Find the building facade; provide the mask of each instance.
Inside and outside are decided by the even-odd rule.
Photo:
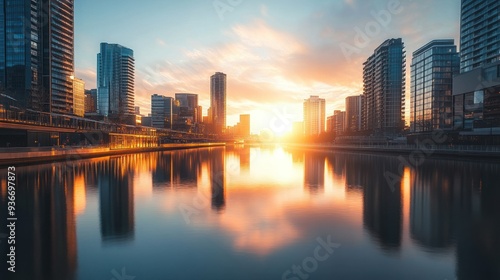
[[[124,123],[135,124],[134,103],[134,88],[135,62],[132,50],[123,46],[116,44],[101,43],[100,48],[100,52],[97,56],[97,60],[98,109],[98,113],[112,120]]]
[[[175,105],[173,109],[173,129],[176,130],[189,132],[193,132],[196,126],[197,122],[198,98],[198,94],[186,93],[175,93]]]
[[[400,38],[387,40],[379,46],[364,64],[363,73],[365,108],[363,115],[363,121],[364,129],[378,135],[396,135],[402,131],[405,123],[404,119],[405,111],[404,103],[405,95],[405,68],[406,61],[403,41]]]
[[[173,119],[173,114],[174,100],[172,97],[168,97],[156,94],[151,96],[151,126],[157,128],[164,129],[162,128],[172,129]]]
[[[73,0],[60,1],[52,0],[14,0],[0,2],[0,90],[4,95],[0,100],[3,105],[26,109],[63,114],[71,114],[73,110],[73,82],[72,78],[74,70],[74,5]]]
[[[84,117],[85,113],[85,85],[84,81],[80,79],[75,77],[73,81],[73,114],[80,117]]]
[[[358,132],[362,130],[362,117],[364,98],[363,94],[358,96],[350,96],[346,98],[345,125],[345,130],[347,133],[352,132]]]
[[[453,85],[453,77],[459,73],[460,58],[455,44],[453,39],[446,39],[444,40],[435,40],[430,42],[414,52],[411,67],[410,129],[411,132],[421,133],[422,132],[431,132],[435,130],[451,130],[453,127],[453,97],[452,93]]]
[[[226,101],[227,77],[225,73],[218,72],[211,76],[211,118],[213,133],[219,135],[224,133],[226,126]]]
[[[498,136],[500,132],[500,14],[500,2],[495,0],[462,0],[460,46],[461,44],[461,73],[453,79],[453,98],[454,128],[458,131],[461,138],[469,142],[474,142],[478,139],[485,139],[491,136],[489,143],[500,143]]]
[[[500,52],[497,51],[500,49],[500,1],[496,0],[462,0],[461,3],[460,45],[461,59],[460,72],[464,73],[488,64],[494,63],[500,60]]]
[[[97,89],[93,89],[89,90],[85,90],[85,113],[96,113],[97,111]]]
[[[322,99],[317,96],[310,96],[309,99],[304,100],[303,106],[304,132],[305,136],[317,136],[321,134],[325,131],[325,99]]]

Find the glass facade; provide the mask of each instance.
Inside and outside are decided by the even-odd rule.
[[[134,90],[135,62],[132,50],[117,44],[101,43],[100,52],[97,56],[97,82],[98,88],[97,95],[98,113],[104,116],[123,122],[133,115],[135,120],[134,101]]]
[[[71,78],[73,74],[74,16],[73,11],[74,7],[73,0],[60,1],[52,0],[13,0],[0,2],[0,89],[11,98],[10,106],[64,114],[71,114],[73,105],[73,82]]]
[[[429,43],[413,53],[411,69],[411,87],[410,110],[410,128],[411,132],[429,132],[435,130],[449,130],[453,128],[453,98],[452,94],[453,82],[453,76],[459,73],[459,55],[453,40],[436,40]]]
[[[500,29],[500,1],[496,0],[462,0],[461,5],[461,68],[461,73],[464,73],[487,64],[493,63],[500,60]]]
[[[224,133],[226,126],[226,83],[227,77],[225,73],[218,72],[211,76],[211,109],[213,129],[213,133],[218,134]]]
[[[173,108],[174,102],[173,98],[155,94],[151,96],[151,125],[156,128],[165,128],[172,129]]]
[[[363,126],[364,130],[372,131],[377,134],[391,135],[401,132],[404,127],[405,103],[404,104],[405,92],[405,63],[406,65],[404,46],[402,39],[389,39],[377,48],[374,53],[364,64],[363,72],[364,90],[365,106],[363,114]]]

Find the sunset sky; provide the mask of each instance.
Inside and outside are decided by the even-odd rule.
[[[133,49],[136,62],[136,104],[144,115],[150,112],[150,96],[155,93],[173,97],[176,92],[197,93],[205,116],[209,107],[210,77],[214,72],[225,72],[228,78],[227,93],[227,125],[235,125],[240,114],[251,113],[253,134],[265,129],[275,131],[302,120],[302,101],[313,94],[326,99],[326,115],[332,115],[334,110],[344,110],[346,96],[362,94],[362,64],[385,39],[402,37],[406,46],[408,87],[411,53],[432,39],[454,38],[457,45],[459,36],[460,1],[456,0],[371,0],[317,0],[313,1],[285,0],[261,1],[239,0],[168,1],[156,0],[85,0],[75,2],[75,71],[77,77],[84,79],[87,90],[96,86],[96,57],[101,42],[116,43]],[[359,37],[361,29],[365,35]]]

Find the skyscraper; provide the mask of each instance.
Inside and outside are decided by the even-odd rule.
[[[500,1],[496,0],[461,0],[461,32],[460,36],[461,40],[460,44],[461,60],[461,64],[460,69],[462,73],[478,68],[484,65],[500,61],[500,29]]]
[[[500,129],[500,10],[500,2],[496,0],[462,0],[461,13],[461,43],[460,63],[461,73],[453,79],[453,101],[454,129],[461,131],[462,139],[467,138],[471,141],[477,141],[477,135],[500,135]],[[495,144],[500,143],[497,136]]]
[[[365,105],[363,120],[365,130],[371,131],[376,134],[385,135],[394,135],[400,132],[404,127],[404,122],[405,74],[405,54],[403,41],[400,38],[387,40],[379,46],[364,64],[363,73]]]
[[[98,97],[98,113],[115,121],[132,124],[135,123],[134,106],[134,79],[135,63],[132,50],[117,44],[100,43],[100,52],[97,56],[97,75]]]
[[[213,129],[213,133],[218,134],[223,134],[225,130],[226,126],[226,80],[227,78],[225,73],[217,72],[211,76],[211,109]]]
[[[305,100],[303,104],[304,122],[304,132],[306,136],[315,136],[319,135],[325,131],[325,99],[322,99],[317,96],[310,96],[310,98]]]
[[[458,74],[460,61],[458,52],[453,39],[446,40],[435,40],[430,42],[414,52],[412,60],[411,73],[410,128],[411,132],[430,132],[434,130],[448,130],[453,128],[453,98],[452,94],[453,80],[453,76]]]
[[[9,105],[21,108],[27,108],[39,111],[51,112],[63,114],[72,114],[73,88],[74,56],[74,5],[73,0],[60,1],[52,0],[12,0],[0,2],[0,91],[9,97]]]

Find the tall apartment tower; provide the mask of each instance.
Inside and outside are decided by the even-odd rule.
[[[395,135],[402,131],[404,127],[405,103],[404,104],[405,92],[405,53],[403,40],[399,38],[387,40],[379,46],[364,64],[363,73],[364,87],[365,109],[363,113],[363,119],[364,129],[380,135]]]
[[[322,99],[317,96],[310,96],[310,98],[305,100],[303,104],[304,132],[305,136],[315,136],[319,135],[325,131],[325,99]]]
[[[226,85],[227,77],[225,73],[217,72],[211,76],[211,109],[213,129],[215,134],[222,134],[225,132],[226,124]]]
[[[461,73],[453,79],[453,99],[454,129],[459,131],[465,137],[469,137],[473,142],[477,135],[500,135],[500,0],[462,0],[461,4],[460,65]],[[496,138],[497,143],[500,143],[500,139]]]
[[[453,77],[459,73],[460,58],[455,44],[453,39],[433,40],[413,53],[411,68],[411,87],[410,110],[410,131],[419,133],[424,132],[430,132],[436,130],[451,130],[453,127],[453,97],[452,93],[453,85]]]
[[[460,72],[464,73],[488,64],[500,61],[500,29],[500,1],[496,0],[462,0],[461,5],[461,20],[460,49],[461,55]]]
[[[30,0],[11,0],[9,1],[0,1],[0,92],[4,94],[0,99],[4,105],[41,111],[63,114],[71,114],[73,103],[74,47],[74,0]]]
[[[132,50],[123,46],[116,44],[101,43],[100,48],[100,52],[97,56],[97,82],[98,90],[97,94],[98,98],[98,113],[113,120],[123,123],[135,124],[134,103],[134,88],[135,62]]]

